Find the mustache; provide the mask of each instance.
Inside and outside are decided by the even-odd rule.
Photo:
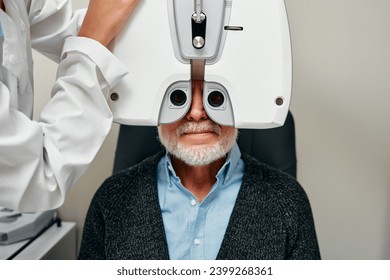
[[[177,127],[176,132],[178,136],[179,136],[186,133],[192,133],[208,131],[209,132],[213,132],[219,135],[221,134],[221,127],[217,124],[213,122],[210,120],[205,120],[207,121],[197,122],[186,122]]]

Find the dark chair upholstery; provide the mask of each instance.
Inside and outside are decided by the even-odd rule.
[[[238,144],[242,152],[248,153],[262,162],[286,172],[296,177],[296,171],[295,127],[292,114],[289,112],[284,126],[271,129],[239,129]],[[156,127],[144,126],[131,126],[121,125],[118,140],[114,163],[114,173],[131,166],[154,154],[163,148],[158,139]]]

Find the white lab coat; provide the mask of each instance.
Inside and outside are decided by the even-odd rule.
[[[120,63],[104,46],[93,40],[79,37],[70,37],[77,34],[83,14],[73,12],[70,0],[4,0],[6,14],[0,9],[0,21],[4,37],[0,38],[0,206],[25,211],[39,211],[51,209],[61,206],[71,186],[82,176],[97,153],[112,124],[112,114],[106,102],[107,91],[118,82],[128,71]],[[33,70],[31,46],[54,60],[60,62],[56,81],[52,90],[52,98],[42,111],[38,122],[31,120],[33,111]]]

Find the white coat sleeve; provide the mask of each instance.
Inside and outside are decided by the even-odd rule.
[[[55,84],[52,91],[52,99],[44,108],[39,122],[32,121],[23,114],[9,106],[11,96],[4,85],[0,84],[1,99],[0,106],[0,205],[21,211],[40,211],[57,208],[63,204],[66,195],[73,184],[82,176],[97,153],[112,124],[112,116],[106,101],[109,88],[113,86],[128,72],[111,52],[99,43],[90,39],[78,37],[68,37],[65,42],[63,59],[60,63]]]

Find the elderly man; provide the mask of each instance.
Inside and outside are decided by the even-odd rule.
[[[173,124],[161,125],[158,129],[160,140],[167,152],[158,154],[129,169],[112,176],[102,185],[93,198],[87,215],[80,252],[79,259],[319,259],[320,255],[310,205],[304,190],[291,176],[263,164],[247,155],[241,154],[236,143],[237,132],[235,128],[220,125],[212,121],[205,112],[202,101],[202,82],[194,80],[191,108],[184,118]]]

